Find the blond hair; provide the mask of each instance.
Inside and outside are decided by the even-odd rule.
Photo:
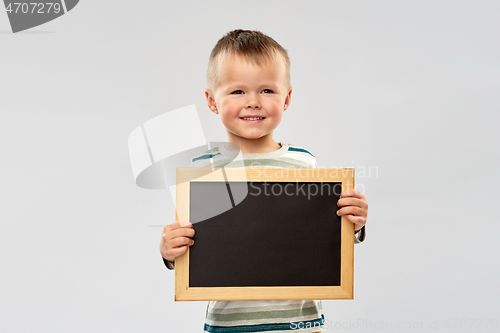
[[[210,56],[207,73],[207,87],[214,92],[220,80],[222,64],[232,56],[236,55],[241,56],[245,59],[258,65],[274,63],[279,65],[281,60],[285,70],[285,84],[290,85],[290,63],[287,51],[278,43],[275,40],[259,31],[245,30],[238,29],[229,32],[219,40],[213,49]]]

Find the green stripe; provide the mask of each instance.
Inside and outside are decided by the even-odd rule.
[[[303,152],[308,154],[314,157],[315,157],[315,156],[305,149],[301,148],[299,148],[289,147],[288,151],[290,151]]]
[[[287,318],[294,317],[298,318],[304,316],[318,314],[318,308],[314,307],[307,308],[288,310],[264,311],[239,313],[219,314],[207,312],[207,319],[212,320],[217,322],[228,321],[253,320],[257,319],[278,318]]]

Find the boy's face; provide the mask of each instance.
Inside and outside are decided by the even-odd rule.
[[[215,92],[205,89],[208,107],[214,112],[218,113],[227,131],[229,142],[240,143],[246,139],[258,139],[263,138],[272,139],[272,133],[281,121],[282,115],[291,101],[291,88],[285,83],[285,66],[272,64],[259,66],[238,56],[233,56],[221,66],[221,73],[219,82]],[[264,118],[259,120],[247,120],[243,117],[259,117]]]

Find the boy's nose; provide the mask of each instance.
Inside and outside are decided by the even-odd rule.
[[[261,105],[257,98],[253,98],[247,101],[247,108],[260,108],[261,106]]]

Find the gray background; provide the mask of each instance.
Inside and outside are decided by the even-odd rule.
[[[316,155],[321,167],[372,167],[372,173],[356,180],[363,185],[370,205],[366,243],[355,246],[355,301],[323,301],[329,331],[355,332],[394,331],[436,331],[434,324],[442,331],[494,331],[485,327],[487,320],[499,320],[498,216],[499,176],[500,3],[496,1],[209,1],[113,1],[82,1],[67,15],[23,33],[11,34],[6,12],[0,9],[0,150],[1,154],[0,237],[0,331],[5,332],[202,332],[206,302],[174,302],[174,273],[164,268],[158,249],[162,225],[174,221],[174,210],[168,191],[142,189],[134,185],[127,148],[128,134],[143,122],[164,112],[195,103],[208,141],[227,140],[220,120],[208,110],[204,102],[205,72],[210,50],[224,33],[235,28],[260,29],[288,48],[292,64],[292,102],[273,138],[304,147]]]

